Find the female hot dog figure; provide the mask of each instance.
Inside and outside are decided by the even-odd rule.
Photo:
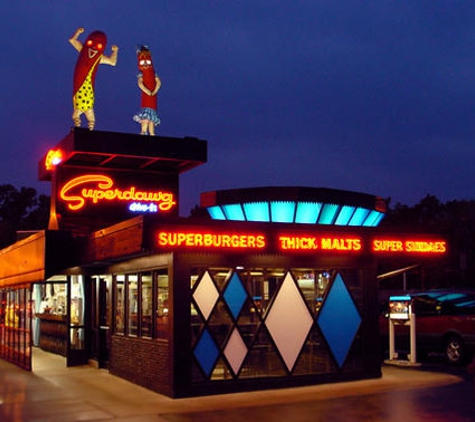
[[[138,76],[138,85],[141,91],[141,110],[137,114],[133,116],[133,119],[141,124],[141,134],[155,136],[155,126],[160,125],[160,120],[157,114],[157,93],[161,85],[160,79],[155,72],[153,65],[151,53],[147,46],[140,46],[137,51],[138,67],[140,72]]]
[[[117,64],[118,48],[115,44],[111,48],[112,52],[110,56],[105,56],[104,53],[107,41],[106,33],[99,31],[95,31],[89,34],[84,44],[84,46],[77,38],[84,32],[84,28],[78,28],[74,34],[69,40],[72,45],[79,53],[74,72],[73,95],[73,112],[72,116],[75,127],[81,126],[81,115],[85,114],[88,124],[88,128],[93,131],[95,124],[94,103],[95,95],[94,97],[95,77],[99,64],[107,64],[113,66]]]

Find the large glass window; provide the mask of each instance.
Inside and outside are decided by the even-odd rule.
[[[191,296],[191,342],[194,358],[192,377],[194,381],[281,376],[337,372],[343,360],[335,363],[332,350],[319,323],[319,316],[329,314],[328,310],[338,306],[342,319],[352,317],[357,332],[359,315],[361,279],[357,271],[347,270],[304,268],[241,267],[229,268],[194,268],[190,274]],[[348,357],[344,363],[349,368],[352,364],[351,354],[358,348],[359,341],[357,335],[355,340],[350,338],[345,346]],[[327,300],[334,286],[339,295],[345,296],[345,300]],[[327,302],[327,312],[322,312]]]
[[[314,315],[317,314],[323,302],[325,292],[332,276],[332,272],[324,270],[316,271],[312,269],[293,269],[292,272],[310,310]]]
[[[70,348],[76,350],[83,350],[85,346],[84,341],[85,328],[84,325],[84,308],[85,304],[84,293],[84,281],[83,276],[71,276],[70,321]]]
[[[0,357],[1,357],[27,369],[31,369],[31,294],[30,290],[27,286],[26,288],[8,289],[0,290]]]
[[[169,336],[169,278],[167,269],[158,269],[158,270],[129,274],[123,274],[115,276],[115,301],[114,305],[115,321],[115,333],[148,338],[163,338],[167,339]]]
[[[118,275],[115,279],[115,301],[114,305],[115,315],[115,332],[119,334],[124,334],[125,322],[125,275]]]
[[[153,297],[153,293],[152,272],[141,273],[141,335],[145,337],[152,337],[152,317]]]
[[[128,317],[127,334],[136,336],[138,333],[138,324],[139,300],[138,275],[134,274],[129,274],[127,277],[128,304]]]
[[[165,269],[161,270],[157,270],[156,275],[157,291],[156,326],[155,337],[159,338],[163,338],[167,339],[169,336],[170,323],[169,316],[169,282],[168,271]]]

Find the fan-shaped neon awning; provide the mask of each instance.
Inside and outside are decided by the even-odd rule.
[[[363,193],[323,188],[293,187],[260,187],[256,188],[235,189],[209,192],[201,194],[201,206],[207,210],[210,218],[217,220],[308,224],[359,227],[377,227],[383,218],[387,209],[387,200],[379,197]]]

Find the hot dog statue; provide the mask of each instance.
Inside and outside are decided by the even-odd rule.
[[[137,51],[138,67],[140,72],[138,75],[138,85],[141,91],[141,110],[133,116],[134,121],[140,122],[141,128],[141,134],[155,136],[155,126],[160,125],[160,120],[157,114],[157,93],[161,85],[160,79],[155,72],[149,47],[141,45]]]
[[[112,52],[110,56],[104,55],[107,41],[106,33],[99,31],[94,31],[88,35],[84,45],[77,38],[84,32],[84,28],[78,28],[74,34],[69,40],[72,45],[79,53],[74,72],[73,91],[73,112],[72,117],[75,127],[81,127],[81,115],[85,114],[88,124],[88,129],[93,130],[95,125],[94,103],[95,97],[95,78],[99,64],[107,64],[113,66],[117,64],[118,48],[115,44],[111,48]]]

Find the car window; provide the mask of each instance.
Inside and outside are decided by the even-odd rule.
[[[460,294],[462,293],[454,294],[453,293],[441,296],[437,298],[440,303],[441,307],[441,314],[446,315],[471,315],[475,314],[475,297],[468,294]]]
[[[422,296],[417,296],[413,298],[413,302],[414,310],[416,316],[435,316],[440,314],[441,310],[441,306],[439,302],[433,298],[427,295],[420,295]]]
[[[474,297],[466,296],[463,301],[457,301],[454,305],[455,309],[455,313],[458,315],[475,315],[475,297]]]

